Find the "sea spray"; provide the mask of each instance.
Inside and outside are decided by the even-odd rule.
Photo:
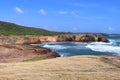
[[[112,38],[108,38],[110,42],[109,43],[101,42],[91,42],[87,43],[75,42],[48,42],[40,44],[40,46],[44,47],[49,48],[53,51],[58,52],[61,56],[65,57],[66,56],[70,56],[85,55],[111,55],[120,56],[120,37],[115,38],[113,36]]]

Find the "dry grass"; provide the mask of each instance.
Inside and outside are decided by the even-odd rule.
[[[77,57],[61,58],[51,59],[39,61],[30,62],[12,63],[1,63],[0,66],[0,80],[120,80],[120,68],[117,67],[113,65],[108,64],[101,60],[101,57],[91,56],[75,56]]]

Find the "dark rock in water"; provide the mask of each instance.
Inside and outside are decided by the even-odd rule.
[[[100,42],[108,42],[110,41],[106,38],[107,37],[101,34],[97,34],[96,36],[95,34],[95,41]]]

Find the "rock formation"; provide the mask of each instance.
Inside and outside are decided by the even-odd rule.
[[[38,46],[24,45],[0,45],[0,62],[17,62],[26,60],[34,58],[52,58],[59,57],[61,56],[57,53],[53,52],[49,49],[45,48],[41,48]]]
[[[57,42],[58,36],[40,36],[39,39],[41,42]]]
[[[74,35],[59,35],[57,39],[58,42],[68,41],[75,42],[109,42],[105,36],[101,34],[76,34]]]
[[[51,36],[1,36],[0,39],[0,44],[38,44],[42,42],[109,42],[106,37],[107,36],[105,36],[102,34],[63,34],[65,35]]]

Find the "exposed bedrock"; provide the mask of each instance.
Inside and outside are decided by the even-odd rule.
[[[77,34],[73,35],[75,34],[71,35],[73,34],[68,35],[66,34],[67,35],[63,34],[65,35],[51,36],[43,36],[39,37],[40,41],[43,42],[67,42],[65,41],[72,42],[109,42],[106,37],[107,36],[105,36],[102,34]]]
[[[54,58],[59,57],[61,56],[57,53],[53,52],[49,49],[45,48],[41,48],[38,46],[24,45],[0,45],[0,63],[3,62],[18,62],[34,58]]]
[[[105,36],[102,34],[63,34],[65,35],[50,36],[1,36],[0,39],[0,44],[38,44],[42,42],[68,42],[66,41],[73,42],[109,42],[106,37],[107,36]]]

